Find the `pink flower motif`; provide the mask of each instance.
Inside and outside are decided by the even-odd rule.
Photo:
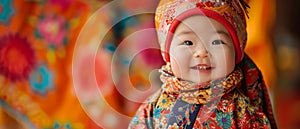
[[[47,43],[48,43],[51,45],[58,46],[64,43],[65,38],[67,33],[65,26],[65,19],[61,17],[51,15],[44,18],[38,25],[37,30],[38,28],[38,33],[41,37],[45,39]]]
[[[22,81],[27,79],[30,73],[33,69],[34,68],[36,63],[36,59],[34,50],[31,45],[31,44],[27,39],[23,37],[18,34],[11,34],[4,36],[0,37],[0,74],[4,75],[4,77],[5,77],[11,81]]]

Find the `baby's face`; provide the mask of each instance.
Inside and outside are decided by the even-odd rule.
[[[229,33],[225,27],[220,23],[210,18],[203,16],[198,15],[190,17],[184,20],[179,24],[174,33],[170,48],[170,61],[173,72],[176,77],[195,82],[200,83],[209,81],[224,77],[233,71],[235,66],[235,50],[232,39]]]

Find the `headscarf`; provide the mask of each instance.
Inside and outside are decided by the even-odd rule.
[[[159,41],[165,62],[170,62],[168,51],[169,53],[170,44],[172,40],[173,36],[172,35],[176,29],[176,28],[181,21],[186,18],[195,15],[203,15],[213,19],[223,24],[230,34],[234,44],[236,53],[236,63],[238,63],[242,60],[244,53],[243,51],[245,47],[247,39],[246,22],[246,18],[248,5],[245,1],[241,0],[161,0],[157,8],[155,16],[155,23],[158,34]]]

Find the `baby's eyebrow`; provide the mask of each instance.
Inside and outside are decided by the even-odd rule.
[[[231,38],[231,35],[228,33],[222,30],[217,30],[216,33],[223,35],[224,35],[229,38]]]
[[[189,30],[183,30],[185,31],[181,31],[178,33],[174,35],[178,36],[181,35],[185,35],[189,34],[194,33],[193,31]]]

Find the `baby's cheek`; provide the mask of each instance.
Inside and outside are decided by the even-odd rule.
[[[171,68],[173,72],[176,77],[181,77],[182,73],[181,75],[182,72],[182,70],[180,66],[180,65],[176,59],[172,58],[171,59],[171,63],[170,61],[171,65]]]
[[[190,51],[187,49],[183,47],[172,47],[171,45],[170,52],[170,59],[171,67],[173,72],[176,77],[182,78],[185,73],[187,73],[187,71],[189,68],[189,64],[191,56]]]
[[[226,59],[226,63],[227,65],[226,64],[227,73],[231,73],[234,69],[236,64],[235,61],[235,53],[232,53],[228,54],[228,55]]]

